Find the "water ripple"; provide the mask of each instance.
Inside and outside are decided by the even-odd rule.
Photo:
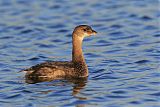
[[[52,1],[18,0],[1,0],[0,5],[1,18],[0,23],[0,80],[0,106],[5,107],[18,106],[16,107],[49,106],[81,106],[126,107],[134,106],[143,107],[158,107],[160,94],[159,90],[160,64],[160,50],[159,41],[160,34],[158,20],[160,14],[158,10],[158,0],[133,0],[129,2],[126,0],[118,0],[120,1],[109,0],[101,2],[98,0],[93,0],[89,2],[85,0],[77,1],[56,0]],[[51,60],[71,60],[72,30],[79,24],[86,24],[90,25],[98,32],[97,36],[84,39],[83,48],[84,54],[89,70],[89,75],[88,80],[75,80],[70,81],[62,80],[50,81],[41,83],[29,84],[25,83],[24,73],[19,73],[19,71],[39,63]]]

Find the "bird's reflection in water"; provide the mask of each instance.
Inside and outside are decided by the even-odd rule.
[[[72,78],[58,79],[58,81],[60,80],[60,82],[57,83],[57,82],[56,82],[52,79],[45,78],[37,79],[36,78],[31,80],[31,79],[26,78],[25,81],[26,83],[30,84],[34,84],[42,82],[47,82],[47,81],[51,83],[46,85],[49,86],[64,86],[69,83],[69,84],[73,84],[72,95],[73,96],[78,100],[87,100],[87,97],[83,96],[82,96],[79,94],[82,89],[84,89],[85,85],[86,86],[88,79],[88,77],[84,77],[86,78]],[[39,93],[44,94],[48,94],[54,92],[54,88],[53,90],[51,89],[49,90],[42,91]],[[77,104],[74,106],[79,107],[85,107],[85,104]]]
[[[61,79],[57,79],[60,80],[64,81],[68,83],[75,84],[73,86],[72,95],[76,97],[77,98],[82,100],[83,98],[83,100],[87,98],[78,97],[75,95],[79,93],[81,89],[83,89],[86,85],[88,78],[89,77],[84,77],[82,78],[67,78],[63,79],[65,78]],[[42,82],[46,82],[49,81],[47,82],[51,81],[58,80],[56,79],[51,78],[53,79],[50,78],[36,78],[28,79],[30,78],[25,78],[25,82],[29,84],[33,84]],[[50,90],[46,92],[43,91],[44,94],[48,94],[46,93],[53,91],[51,90]],[[55,85],[54,82],[53,84],[49,84],[51,85]],[[59,84],[59,85],[63,85],[64,83],[63,84]]]

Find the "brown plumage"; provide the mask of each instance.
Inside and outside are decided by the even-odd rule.
[[[95,35],[97,32],[93,30],[92,29],[90,26],[86,25],[78,25],[74,30],[72,34],[72,61],[69,62],[65,61],[66,62],[58,61],[46,62],[32,66],[32,67],[25,70],[23,70],[27,72],[25,77],[28,79],[36,80],[41,81],[54,79],[65,78],[76,78],[87,77],[88,75],[88,68],[83,55],[82,48],[82,44],[83,38],[91,35]]]

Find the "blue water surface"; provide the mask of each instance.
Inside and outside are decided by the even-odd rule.
[[[160,107],[160,27],[160,23],[158,19],[160,17],[159,6],[159,0],[76,0],[1,0],[0,3],[0,82],[0,107],[56,107],[65,106],[88,107]],[[62,80],[29,84],[25,82],[24,74],[19,72],[21,70],[42,62],[50,60],[58,60],[60,61],[71,60],[71,37],[72,31],[78,24],[86,24],[90,25],[98,32],[98,36],[93,36],[84,40],[83,47],[84,53],[89,70],[89,76],[87,81],[81,83]]]

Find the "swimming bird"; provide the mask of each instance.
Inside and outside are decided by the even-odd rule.
[[[85,60],[82,49],[82,43],[84,38],[93,35],[97,34],[98,33],[89,26],[87,25],[80,25],[76,27],[75,28],[72,34],[72,60],[70,61],[52,61],[46,62],[33,66],[30,68],[24,70],[22,70],[26,72],[26,73],[25,77],[28,79],[38,80],[42,81],[46,79],[51,79],[68,78],[76,78],[87,77],[89,73],[88,72],[88,68],[86,63]]]

